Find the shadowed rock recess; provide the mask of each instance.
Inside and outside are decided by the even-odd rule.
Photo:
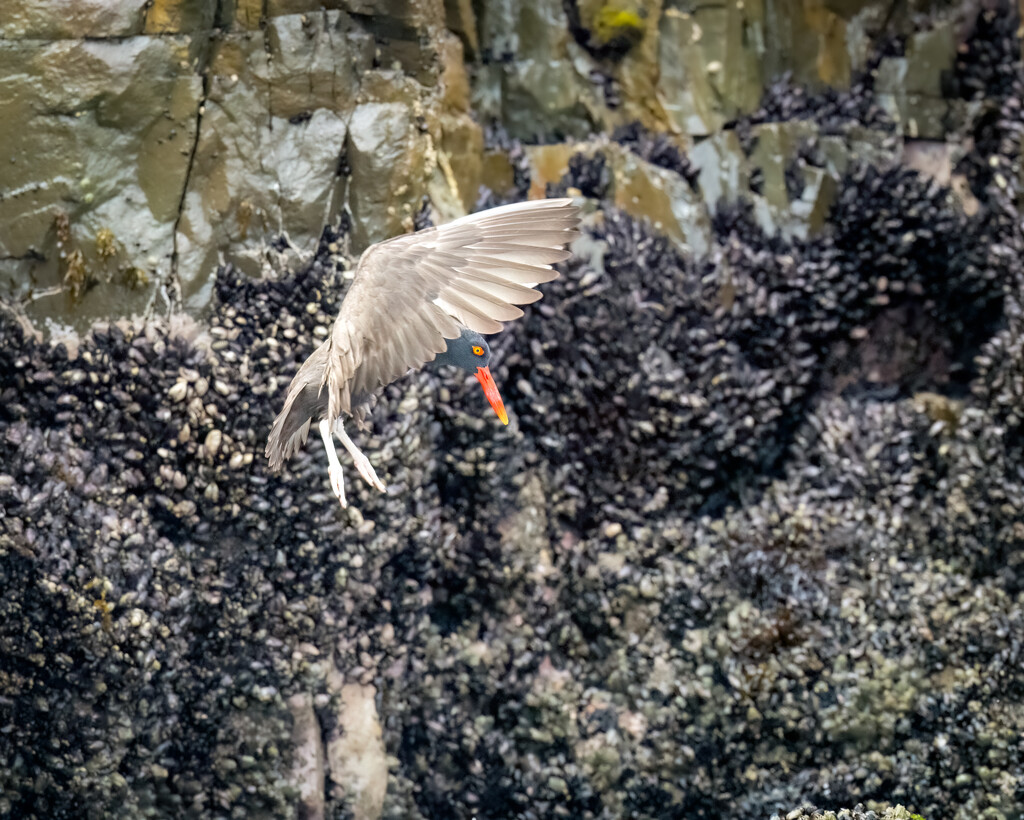
[[[707,218],[707,253],[697,253],[626,211],[616,170],[628,155],[705,197],[713,169],[673,143],[637,124],[568,154],[565,173],[546,180],[519,143],[497,130],[487,136],[509,159],[511,196],[535,186],[587,195],[584,235],[543,298],[496,340],[494,372],[513,420],[506,428],[491,419],[475,382],[430,370],[387,387],[361,443],[390,492],[371,491],[347,468],[351,508],[342,511],[329,489],[321,445],[313,440],[280,476],[267,474],[262,446],[293,372],[328,330],[347,286],[346,229],[328,229],[305,267],[257,280],[228,265],[218,270],[210,313],[202,319],[101,324],[80,340],[45,340],[11,311],[0,309],[0,816],[16,818],[747,818],[1021,820],[1024,800],[1024,250],[1020,211],[1024,84],[1016,22],[982,16],[949,73],[958,100],[973,105],[946,173],[915,171],[913,150],[866,80],[818,99],[791,80],[773,84],[755,112],[725,132],[752,165],[778,119],[808,120],[816,129],[778,169],[738,174]],[[793,201],[828,194],[817,228],[769,235],[757,198],[774,185]],[[869,130],[886,135],[885,163],[852,155],[834,175],[831,135],[853,145]],[[618,17],[617,43],[628,52],[634,16]],[[596,9],[573,2],[581,26]]]

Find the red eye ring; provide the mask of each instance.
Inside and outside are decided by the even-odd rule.
[[[472,352],[476,355],[481,357],[484,353],[484,349],[480,346],[472,346]]]

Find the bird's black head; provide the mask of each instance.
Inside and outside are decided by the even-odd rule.
[[[464,328],[459,338],[447,340],[447,347],[446,351],[437,355],[434,360],[435,364],[448,364],[456,366],[470,373],[475,374],[479,368],[485,368],[489,366],[491,351],[486,341],[482,335],[474,331]]]
[[[508,417],[498,390],[490,373],[489,364],[491,352],[487,343],[479,333],[464,328],[459,338],[447,340],[447,349],[435,357],[434,364],[449,364],[459,367],[476,376],[482,387],[488,401],[503,424],[508,424]]]

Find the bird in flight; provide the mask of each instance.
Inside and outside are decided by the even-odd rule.
[[[475,213],[446,224],[379,242],[363,252],[329,337],[304,361],[290,384],[282,410],[273,423],[265,451],[271,470],[277,470],[305,443],[311,424],[316,423],[326,449],[331,487],[344,508],[346,504],[343,473],[332,436],[336,435],[352,458],[359,473],[372,488],[387,491],[369,461],[344,430],[343,416],[351,416],[362,431],[368,428],[367,415],[381,388],[426,363],[455,365],[477,377],[492,408],[505,425],[509,419],[489,369],[490,349],[482,335],[500,332],[503,323],[524,315],[517,306],[534,302],[542,297],[534,286],[558,278],[551,266],[571,256],[566,244],[579,236],[579,210],[569,198],[519,202]]]

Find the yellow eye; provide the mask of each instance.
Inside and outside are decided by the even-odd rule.
[[[476,355],[481,357],[484,353],[484,349],[480,346],[472,346],[472,352]]]

